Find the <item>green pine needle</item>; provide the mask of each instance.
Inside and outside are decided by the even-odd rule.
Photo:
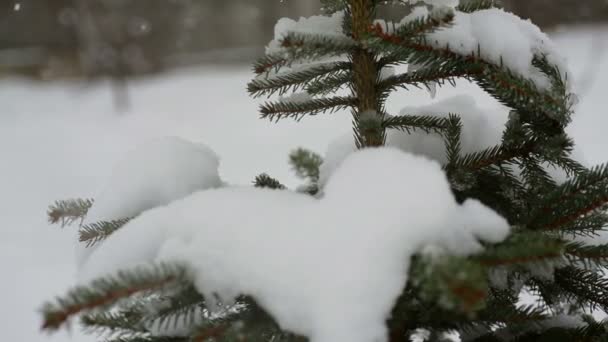
[[[124,219],[115,220],[109,221],[102,221],[84,225],[80,228],[79,233],[79,241],[85,243],[86,247],[90,247],[106,239],[113,233],[118,230],[126,224],[132,219],[130,218],[126,218]]]
[[[132,270],[118,272],[116,275],[95,280],[86,286],[79,286],[69,291],[66,295],[44,305],[42,311],[44,317],[42,330],[54,331],[62,327],[70,318],[83,312],[88,312],[105,307],[136,294],[161,292],[167,289],[174,289],[190,283],[185,267],[179,265],[161,264],[149,267],[140,267]]]

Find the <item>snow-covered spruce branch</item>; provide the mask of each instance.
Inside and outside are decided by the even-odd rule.
[[[204,297],[198,292],[194,286],[186,286],[179,291],[169,296],[159,299],[152,307],[156,310],[149,310],[149,308],[143,308],[142,322],[148,327],[157,330],[170,329],[180,327],[187,327],[199,324],[203,317],[210,315]]]
[[[138,312],[119,310],[116,311],[96,312],[81,316],[80,323],[87,333],[94,333],[101,336],[112,337],[128,337],[143,337],[147,336],[149,332],[142,323],[141,316]]]
[[[126,301],[117,305],[112,310],[92,312],[81,317],[81,323],[87,332],[93,332],[105,337],[140,338],[153,338],[159,331],[172,332],[181,335],[180,331],[198,325],[206,317],[211,317],[206,307],[204,297],[192,286],[184,286],[176,291],[172,291],[169,296],[157,296],[143,300],[143,303],[137,299]]]
[[[431,33],[444,28],[451,26],[454,20],[454,12],[450,10],[443,11],[439,11],[433,12],[429,15],[416,17],[398,26],[397,28],[393,27],[388,27],[385,29],[393,31],[390,35],[386,35],[385,38],[392,40],[396,43],[400,43],[403,39],[412,40],[422,35]],[[375,30],[383,30],[381,25],[378,21],[374,26]]]
[[[305,60],[312,60],[322,58],[343,56],[351,52],[358,47],[358,43],[351,39],[345,36],[331,36],[323,34],[309,34],[297,32],[290,32],[283,36],[280,42],[281,52],[284,53],[286,58],[292,61]]]
[[[380,24],[376,24],[369,32],[371,36],[366,45],[378,54],[393,55],[395,60],[405,60],[409,63],[424,66],[448,78],[458,76],[472,79],[491,95],[510,107],[525,112],[539,112],[563,125],[569,121],[571,112],[569,100],[571,96],[567,93],[554,95],[541,90],[530,80],[514,73],[506,66],[502,64],[502,59],[499,64],[484,59],[481,53],[483,46],[477,46],[477,51],[470,51],[466,54],[460,54],[452,50],[449,44],[443,46],[439,46],[424,35],[404,37],[386,30]],[[562,77],[557,78],[555,67],[544,67],[541,72],[552,70],[547,75],[558,90],[564,90]],[[404,76],[399,80],[410,81],[415,85],[420,82],[415,78],[409,79]],[[394,87],[396,79],[392,78],[385,86]],[[543,60],[544,57],[536,56],[535,61]]]
[[[105,307],[118,301],[136,294],[160,292],[170,289],[179,288],[190,281],[187,275],[186,269],[179,265],[161,264],[156,266],[147,268],[143,267],[128,271],[122,271],[113,276],[105,277],[94,281],[87,286],[76,287],[63,297],[58,298],[52,302],[47,302],[43,307],[42,311],[44,319],[41,327],[45,330],[57,330],[62,326],[72,317],[81,313]]]
[[[281,330],[274,320],[254,302],[250,298],[242,297],[239,301],[243,308],[225,314],[219,315],[208,321],[194,326],[190,331],[190,341],[203,342],[211,340],[221,340],[230,341],[234,340],[257,341],[296,342],[304,342],[308,339]]]

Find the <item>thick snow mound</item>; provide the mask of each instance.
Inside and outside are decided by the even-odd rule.
[[[133,217],[149,209],[167,204],[177,199],[182,198],[196,191],[219,187],[222,183],[218,172],[219,160],[216,154],[209,148],[204,145],[192,143],[177,137],[166,137],[150,141],[137,147],[126,155],[124,159],[116,165],[109,179],[102,189],[86,218],[86,223],[115,220]],[[94,248],[82,245],[78,246],[79,263],[82,263]]]
[[[478,238],[493,242],[501,241],[508,233],[509,227],[506,221],[478,202],[470,201],[458,206],[451,192],[446,177],[437,162],[390,148],[364,150],[353,154],[342,163],[327,184],[325,197],[321,199],[288,191],[232,187],[198,192],[166,206],[145,212],[115,233],[92,254],[81,274],[81,280],[86,281],[120,269],[154,261],[183,261],[191,268],[197,288],[211,301],[216,293],[223,301],[228,302],[240,294],[250,295],[278,321],[282,328],[310,337],[312,342],[374,342],[387,340],[386,321],[396,300],[407,281],[410,256],[426,246],[434,246],[462,256],[482,250]]]
[[[503,65],[511,71],[534,82],[540,89],[546,89],[550,87],[550,83],[547,77],[532,64],[535,55],[545,56],[550,63],[558,67],[565,81],[569,73],[565,59],[559,54],[557,48],[546,34],[530,21],[522,19],[516,15],[500,9],[493,8],[469,13],[456,11],[454,21],[451,26],[438,30],[426,35],[428,43],[438,48],[448,47],[452,51],[464,56],[476,55],[495,65]],[[429,15],[429,11],[424,7],[416,7],[412,13],[404,18],[398,25],[402,25],[417,18]]]

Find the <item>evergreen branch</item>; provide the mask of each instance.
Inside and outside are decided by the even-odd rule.
[[[489,247],[481,254],[473,258],[486,267],[491,267],[520,264],[547,262],[552,262],[556,260],[560,260],[564,255],[565,243],[561,240],[550,237],[539,233],[530,232],[512,234],[507,240],[502,243],[495,246]]]
[[[554,191],[546,195],[545,199],[545,203],[540,210],[539,215],[544,215],[552,212],[555,206],[587,193],[604,187],[608,181],[608,164],[597,166],[573,179],[567,181],[561,185]]]
[[[47,214],[49,222],[53,224],[59,223],[62,227],[64,227],[73,223],[78,220],[82,221],[94,203],[94,199],[70,199],[64,200],[55,201],[54,204],[50,205]]]
[[[605,207],[608,202],[608,197],[601,197],[603,198],[596,199],[585,206],[574,208],[569,208],[566,213],[561,213],[561,215],[542,227],[543,229],[550,230],[557,229],[581,217],[601,208]]]
[[[85,331],[96,333],[100,335],[115,336],[117,335],[122,336],[129,335],[141,337],[144,334],[148,333],[148,331],[141,323],[141,316],[132,312],[120,311],[118,312],[105,312],[93,313],[85,315],[81,318],[81,324],[85,327]]]
[[[605,340],[608,336],[608,320],[606,320],[599,322],[587,320],[587,326],[583,327],[576,328],[575,339],[579,341],[600,341],[603,339]]]
[[[453,256],[447,256],[440,258],[425,258],[415,259],[410,269],[411,281],[415,283],[422,299],[442,303],[443,306],[452,308],[465,313],[470,313],[483,308],[486,299],[488,295],[488,286],[485,271],[482,265],[470,259]],[[453,273],[455,269],[459,269],[459,276],[454,278]]]
[[[517,109],[520,113],[525,114],[526,120],[537,120],[536,124],[546,127],[548,131],[555,130],[561,132],[564,126],[570,122],[572,112],[566,94],[558,94],[557,97],[540,90],[533,82],[520,76],[516,75],[509,70],[505,70],[501,67],[492,65],[488,63],[482,69],[482,73],[473,75],[476,83],[489,94],[497,99],[502,103],[511,108]],[[529,100],[529,104],[524,102]]]
[[[306,179],[311,183],[315,184],[318,182],[320,175],[320,167],[323,162],[323,158],[319,155],[311,151],[302,148],[298,148],[290,153],[289,158],[289,162],[292,168],[296,173],[299,178]]]
[[[47,302],[42,309],[44,321],[41,329],[52,331],[58,329],[73,316],[85,311],[89,311],[109,305],[138,293],[154,291],[160,291],[182,285],[189,282],[184,268],[176,265],[162,264],[146,268],[141,267],[130,271],[121,271],[115,276],[99,279],[92,282],[87,286],[80,286],[73,289],[64,296],[58,298],[53,302]]]
[[[590,267],[591,264],[596,265],[605,265],[608,261],[608,244],[593,246],[585,245],[585,244],[576,242],[572,242],[567,245],[566,250],[566,257],[569,258],[572,262],[577,261],[583,263],[586,267]]]
[[[535,143],[533,142],[528,142],[518,147],[499,145],[480,151],[468,154],[456,160],[454,167],[470,170],[478,170],[490,166],[512,161],[513,159],[525,157],[532,153]]]
[[[460,117],[450,113],[448,118],[446,121],[446,128],[443,135],[444,135],[446,149],[446,153],[448,164],[452,164],[458,160],[461,150],[461,143],[462,123]]]
[[[381,125],[386,129],[396,129],[404,131],[410,134],[416,130],[421,130],[427,133],[433,132],[438,133],[443,133],[447,126],[447,121],[445,118],[441,118],[434,116],[403,115],[398,116],[386,116]]]
[[[528,194],[537,197],[541,193],[545,193],[552,190],[557,186],[555,181],[543,166],[539,159],[532,155],[529,155],[518,159],[517,163],[520,167],[522,177],[529,188]],[[539,201],[539,197],[534,200]]]
[[[269,72],[273,70],[277,70],[281,67],[289,63],[289,62],[285,57],[277,55],[266,55],[255,62],[253,66],[254,73],[258,75],[264,74]]]
[[[561,72],[558,67],[550,63],[544,55],[535,55],[532,61],[532,65],[543,72],[550,80],[552,84],[553,90],[558,93],[566,93],[567,91],[566,80],[563,79]]]
[[[194,286],[188,286],[176,293],[161,299],[160,303],[161,307],[150,314],[147,314],[142,317],[142,321],[147,322],[154,328],[163,328],[167,329],[171,326],[175,329],[180,323],[184,326],[191,327],[200,322],[201,318],[207,317],[204,297],[198,291]]]
[[[346,70],[350,68],[350,63],[344,62],[330,62],[309,66],[304,66],[295,70],[283,72],[273,75],[260,76],[252,81],[248,84],[248,90],[249,94],[255,97],[262,96],[270,96],[276,93],[282,95],[289,91],[296,91],[301,88],[306,86],[306,83],[316,80],[322,83],[321,79],[329,77],[336,74],[341,71]]]
[[[418,17],[403,24],[398,27],[393,34],[389,35],[392,39],[396,39],[396,37],[403,39],[412,39],[424,34],[428,34],[441,29],[449,27],[452,25],[455,17],[455,12],[451,11],[444,11],[437,14],[432,12],[431,14],[423,17]],[[375,27],[376,31],[379,29],[382,30],[382,26],[378,23]]]
[[[123,219],[108,221],[102,221],[89,224],[82,226],[79,231],[79,241],[86,243],[86,247],[91,247],[98,243],[107,238],[113,233],[118,230],[126,224],[132,219],[130,218]]]
[[[496,65],[481,58],[478,52],[473,51],[468,55],[462,55],[452,51],[448,46],[440,48],[429,45],[425,37],[416,39],[406,38],[393,34],[384,31],[379,24],[369,30],[371,35],[367,42],[369,48],[379,54],[389,55],[391,60],[404,60],[411,64],[424,65],[442,73],[453,74],[465,74],[472,78],[481,88],[507,106],[526,114],[528,120],[536,120],[538,125],[543,125],[552,129],[562,129],[565,124],[569,122],[571,113],[571,106],[568,100],[569,94],[556,94],[557,96],[539,90],[531,80],[516,75],[502,65]]]
[[[347,71],[343,70],[343,71],[330,74],[320,79],[314,80],[305,85],[305,91],[309,94],[313,96],[324,96],[337,91],[341,88],[347,85],[353,81],[353,76],[351,71]]]
[[[257,176],[256,177],[254,181],[254,186],[260,188],[266,188],[278,190],[283,190],[287,188],[277,180],[271,177],[267,174],[264,173]]]
[[[349,108],[356,105],[356,99],[352,97],[333,97],[329,98],[312,99],[304,102],[267,102],[260,107],[261,118],[279,121],[278,120],[289,117],[299,120],[305,115],[316,115],[325,111],[335,112],[339,110]]]
[[[390,76],[378,83],[378,87],[381,91],[389,93],[400,87],[407,90],[409,85],[419,88],[425,87],[428,88],[431,83],[437,83],[438,85],[442,85],[446,82],[451,84],[455,84],[456,79],[461,78],[471,80],[470,76],[470,72],[459,70],[440,68],[438,69],[427,67],[411,72]]]
[[[563,235],[593,237],[597,236],[599,232],[603,231],[608,224],[608,214],[603,212],[597,212],[578,219],[568,224],[560,226],[558,232]]]
[[[580,163],[566,155],[560,155],[555,157],[549,158],[544,158],[550,165],[555,167],[560,168],[566,172],[567,176],[574,177],[582,175],[589,170]]]
[[[282,331],[273,318],[264,311],[250,299],[243,297],[240,301],[240,309],[219,316],[203,323],[191,331],[190,335],[192,342],[199,342],[211,340],[232,341],[265,341],[288,342],[305,342],[307,339]]]
[[[280,41],[281,48],[288,60],[312,60],[330,57],[338,57],[346,55],[350,53],[360,45],[354,40],[345,36],[340,36],[320,34],[312,34],[296,32],[288,32]]]
[[[580,176],[566,182],[544,197],[542,204],[533,213],[531,223],[544,229],[553,230],[564,226],[605,206],[608,202],[608,167],[604,165],[592,169],[588,172],[581,174]]]
[[[590,305],[590,309],[594,310],[597,306],[601,307],[604,311],[608,310],[608,279],[603,278],[600,274],[587,270],[580,269],[572,266],[569,266],[555,270],[555,284],[570,294],[574,300],[583,302]]]
[[[500,1],[498,0],[463,0],[456,8],[456,10],[462,12],[467,13],[471,13],[482,10],[494,8],[501,8]]]
[[[542,309],[535,306],[525,306],[517,307],[513,303],[517,298],[502,299],[495,295],[497,291],[492,291],[485,304],[485,308],[475,312],[473,316],[460,315],[453,310],[441,308],[436,301],[425,301],[419,298],[404,295],[398,300],[389,320],[390,336],[390,342],[410,342],[406,331],[423,328],[432,331],[456,331],[465,332],[470,330],[479,331],[480,328],[490,331],[497,326],[507,324],[514,326],[528,327],[532,325],[537,325],[549,317]]]
[[[233,327],[235,323],[239,322],[243,323],[247,322],[249,310],[252,308],[248,305],[236,312],[226,312],[213,319],[206,321],[191,329],[190,338],[190,342],[204,342],[212,339],[215,340],[229,340],[224,335],[229,333],[229,330]],[[237,331],[244,332],[242,328]]]

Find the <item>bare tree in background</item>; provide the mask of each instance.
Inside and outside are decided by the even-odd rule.
[[[604,0],[503,0],[506,8],[523,17],[532,19],[535,24],[544,27],[553,27],[558,25],[567,24],[595,23],[608,21],[608,1]]]

